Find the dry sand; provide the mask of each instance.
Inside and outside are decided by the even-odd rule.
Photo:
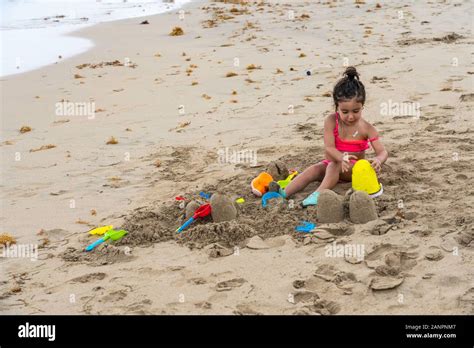
[[[356,4],[352,1],[340,2],[265,1],[244,6],[202,1],[186,5],[184,21],[175,12],[148,17],[149,25],[139,25],[144,17],[106,23],[75,33],[95,41],[95,48],[81,55],[35,71],[1,80],[2,107],[1,230],[15,236],[18,244],[40,243],[39,260],[0,258],[0,314],[449,314],[474,313],[473,258],[473,95],[472,4],[468,1],[416,3],[405,1]],[[296,233],[294,227],[304,220],[316,222],[317,208],[303,209],[296,203],[317,187],[316,182],[295,197],[294,205],[274,202],[265,210],[250,191],[249,182],[274,159],[300,171],[323,158],[322,123],[333,107],[329,93],[347,63],[358,67],[369,96],[362,115],[379,129],[390,156],[380,177],[385,193],[375,201],[379,219],[356,225],[347,218],[341,223],[322,223],[310,234]],[[180,195],[203,204],[199,191],[226,193],[232,200],[243,196],[236,220],[215,223],[208,217],[176,236],[175,230],[184,220],[185,210],[175,198]],[[85,232],[105,223],[125,228],[131,233],[118,242],[102,245],[90,254],[82,249],[94,239]],[[82,116],[56,117],[54,104],[61,101],[96,102],[95,119]],[[421,103],[421,117],[381,114],[382,103]],[[257,163],[221,163],[219,155],[226,150],[257,151]],[[343,247],[363,248],[364,258],[337,252]],[[343,182],[333,190],[343,196],[351,185]],[[175,25],[183,28],[183,36],[168,36]],[[19,133],[21,126],[31,126],[31,132]],[[99,64],[118,60],[129,64]],[[113,137],[118,143],[106,144]]]

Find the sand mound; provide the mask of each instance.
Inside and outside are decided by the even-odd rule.
[[[474,240],[474,231],[471,225],[470,228],[468,228],[464,231],[458,233],[454,238],[460,245],[468,247],[472,247],[473,245],[472,241]]]
[[[377,220],[377,212],[374,200],[364,191],[356,191],[351,195],[350,200],[349,206],[350,216],[350,220],[354,223],[363,224],[373,220]]]
[[[97,266],[110,264],[118,262],[124,262],[131,261],[134,257],[130,248],[126,247],[119,247],[109,244],[102,244],[90,252],[86,252],[82,249],[80,250],[73,247],[69,247],[58,256],[65,261],[79,263],[86,263],[93,266]]]
[[[318,199],[317,212],[317,218],[320,223],[333,223],[342,221],[344,218],[344,214],[343,197],[337,194],[331,190],[323,190],[320,194]]]
[[[122,228],[130,232],[126,236],[116,243],[118,245],[126,245],[130,246],[143,245],[148,245],[153,243],[167,241],[174,238],[176,228],[179,227],[183,220],[183,211],[177,207],[163,205],[161,208],[141,209],[133,213],[128,217],[126,218]]]
[[[187,220],[192,217],[194,213],[200,206],[200,204],[195,201],[190,201],[186,206],[185,215],[185,219]]]
[[[275,161],[270,163],[267,167],[265,171],[271,175],[274,181],[283,180],[287,178],[289,174],[289,171],[286,165],[281,161]]]
[[[311,220],[311,216],[297,205],[289,209],[287,201],[281,202],[277,200],[271,200],[269,206],[264,209],[261,205],[261,200],[251,196],[246,198],[245,203],[236,206],[231,198],[223,194],[215,193],[211,198],[210,202],[213,207],[213,216],[199,219],[178,235],[175,231],[186,219],[184,210],[175,205],[164,204],[145,208],[139,208],[126,217],[122,228],[129,232],[127,236],[114,243],[117,246],[142,246],[174,239],[191,248],[199,248],[219,242],[224,247],[245,246],[245,239],[257,235],[264,239],[281,235],[288,234],[298,237],[294,230],[301,220]],[[188,216],[200,204],[196,201],[191,201],[186,208]],[[220,219],[233,217],[232,221],[223,221],[215,222],[216,212]],[[186,196],[191,197],[198,194],[196,192],[186,193]],[[210,191],[216,192],[218,188],[214,187]]]
[[[258,236],[264,240],[273,237],[288,234],[298,237],[295,231],[295,227],[299,224],[301,220],[311,220],[307,212],[299,208],[289,209],[284,202],[273,207],[261,208],[260,200],[250,201],[250,200],[239,207],[239,217],[231,221],[217,222],[204,221],[197,225],[192,225],[177,236],[178,243],[184,244],[191,248],[201,248],[209,244],[218,243],[227,248],[237,246],[245,246],[248,238]]]
[[[210,202],[212,209],[211,214],[214,222],[220,222],[229,221],[235,219],[237,215],[237,210],[233,202],[230,198],[222,194],[216,193],[211,196]]]
[[[258,235],[263,238],[268,238],[282,235],[295,233],[295,227],[301,223],[301,220],[311,220],[311,218],[302,214],[297,210],[290,210],[286,209],[286,211],[273,209],[262,213],[258,213],[253,216],[255,216],[249,224],[256,230],[258,231]],[[302,233],[298,234],[303,237]]]
[[[212,243],[220,243],[228,247],[232,247],[238,245],[246,239],[257,234],[257,232],[251,226],[234,221],[223,221],[225,222],[213,223],[207,223],[209,224],[195,226],[185,230],[177,236],[178,243],[182,243],[187,245],[191,248],[195,247],[200,248]]]

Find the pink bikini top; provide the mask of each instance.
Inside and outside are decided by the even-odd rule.
[[[339,120],[339,115],[337,112],[335,116],[336,124],[334,131],[335,143],[336,149],[342,152],[361,152],[366,150],[370,147],[369,142],[377,141],[379,137],[372,138],[364,140],[344,140],[339,137],[339,133],[338,131],[339,125],[338,118]]]

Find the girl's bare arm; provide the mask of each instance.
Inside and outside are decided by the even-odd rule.
[[[342,162],[343,158],[343,154],[335,148],[335,141],[333,132],[335,125],[335,120],[334,115],[330,115],[325,119],[324,126],[324,135],[325,155],[328,160],[335,162]]]
[[[377,160],[382,164],[386,161],[388,157],[388,153],[385,148],[381,140],[377,139],[371,143],[376,155],[374,160]],[[379,137],[379,135],[376,129],[372,125],[368,124],[368,137],[369,139]]]

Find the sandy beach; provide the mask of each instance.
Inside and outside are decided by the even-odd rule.
[[[361,1],[195,1],[183,6],[183,10],[98,24],[73,34],[94,41],[94,49],[28,73],[4,77],[0,79],[1,107],[1,230],[16,238],[16,245],[39,247],[37,257],[4,257],[0,258],[0,314],[306,314],[310,315],[381,314],[474,314],[474,248],[473,131],[474,87],[472,2],[467,1],[391,2]],[[252,194],[249,183],[273,161],[280,161],[299,172],[324,158],[323,119],[334,111],[331,91],[347,65],[356,66],[368,92],[363,117],[378,129],[390,156],[379,177],[385,192],[375,200],[378,219],[360,225],[348,219],[337,223],[319,223],[316,207],[301,208],[298,203],[318,187],[317,181],[293,197],[294,203],[262,208],[260,199]],[[207,203],[199,192],[224,194],[234,201],[244,197],[236,219],[220,223],[206,217],[178,235],[174,232],[185,220],[181,196],[189,202]],[[104,224],[123,228],[130,233],[117,242],[107,242],[88,253],[83,249],[95,240],[87,231]],[[358,259],[336,252],[345,245],[362,247],[365,257]],[[318,229],[308,234],[294,231],[301,220],[314,221]],[[344,197],[351,183],[339,183],[333,191]],[[181,27],[183,35],[170,35],[174,27]]]

